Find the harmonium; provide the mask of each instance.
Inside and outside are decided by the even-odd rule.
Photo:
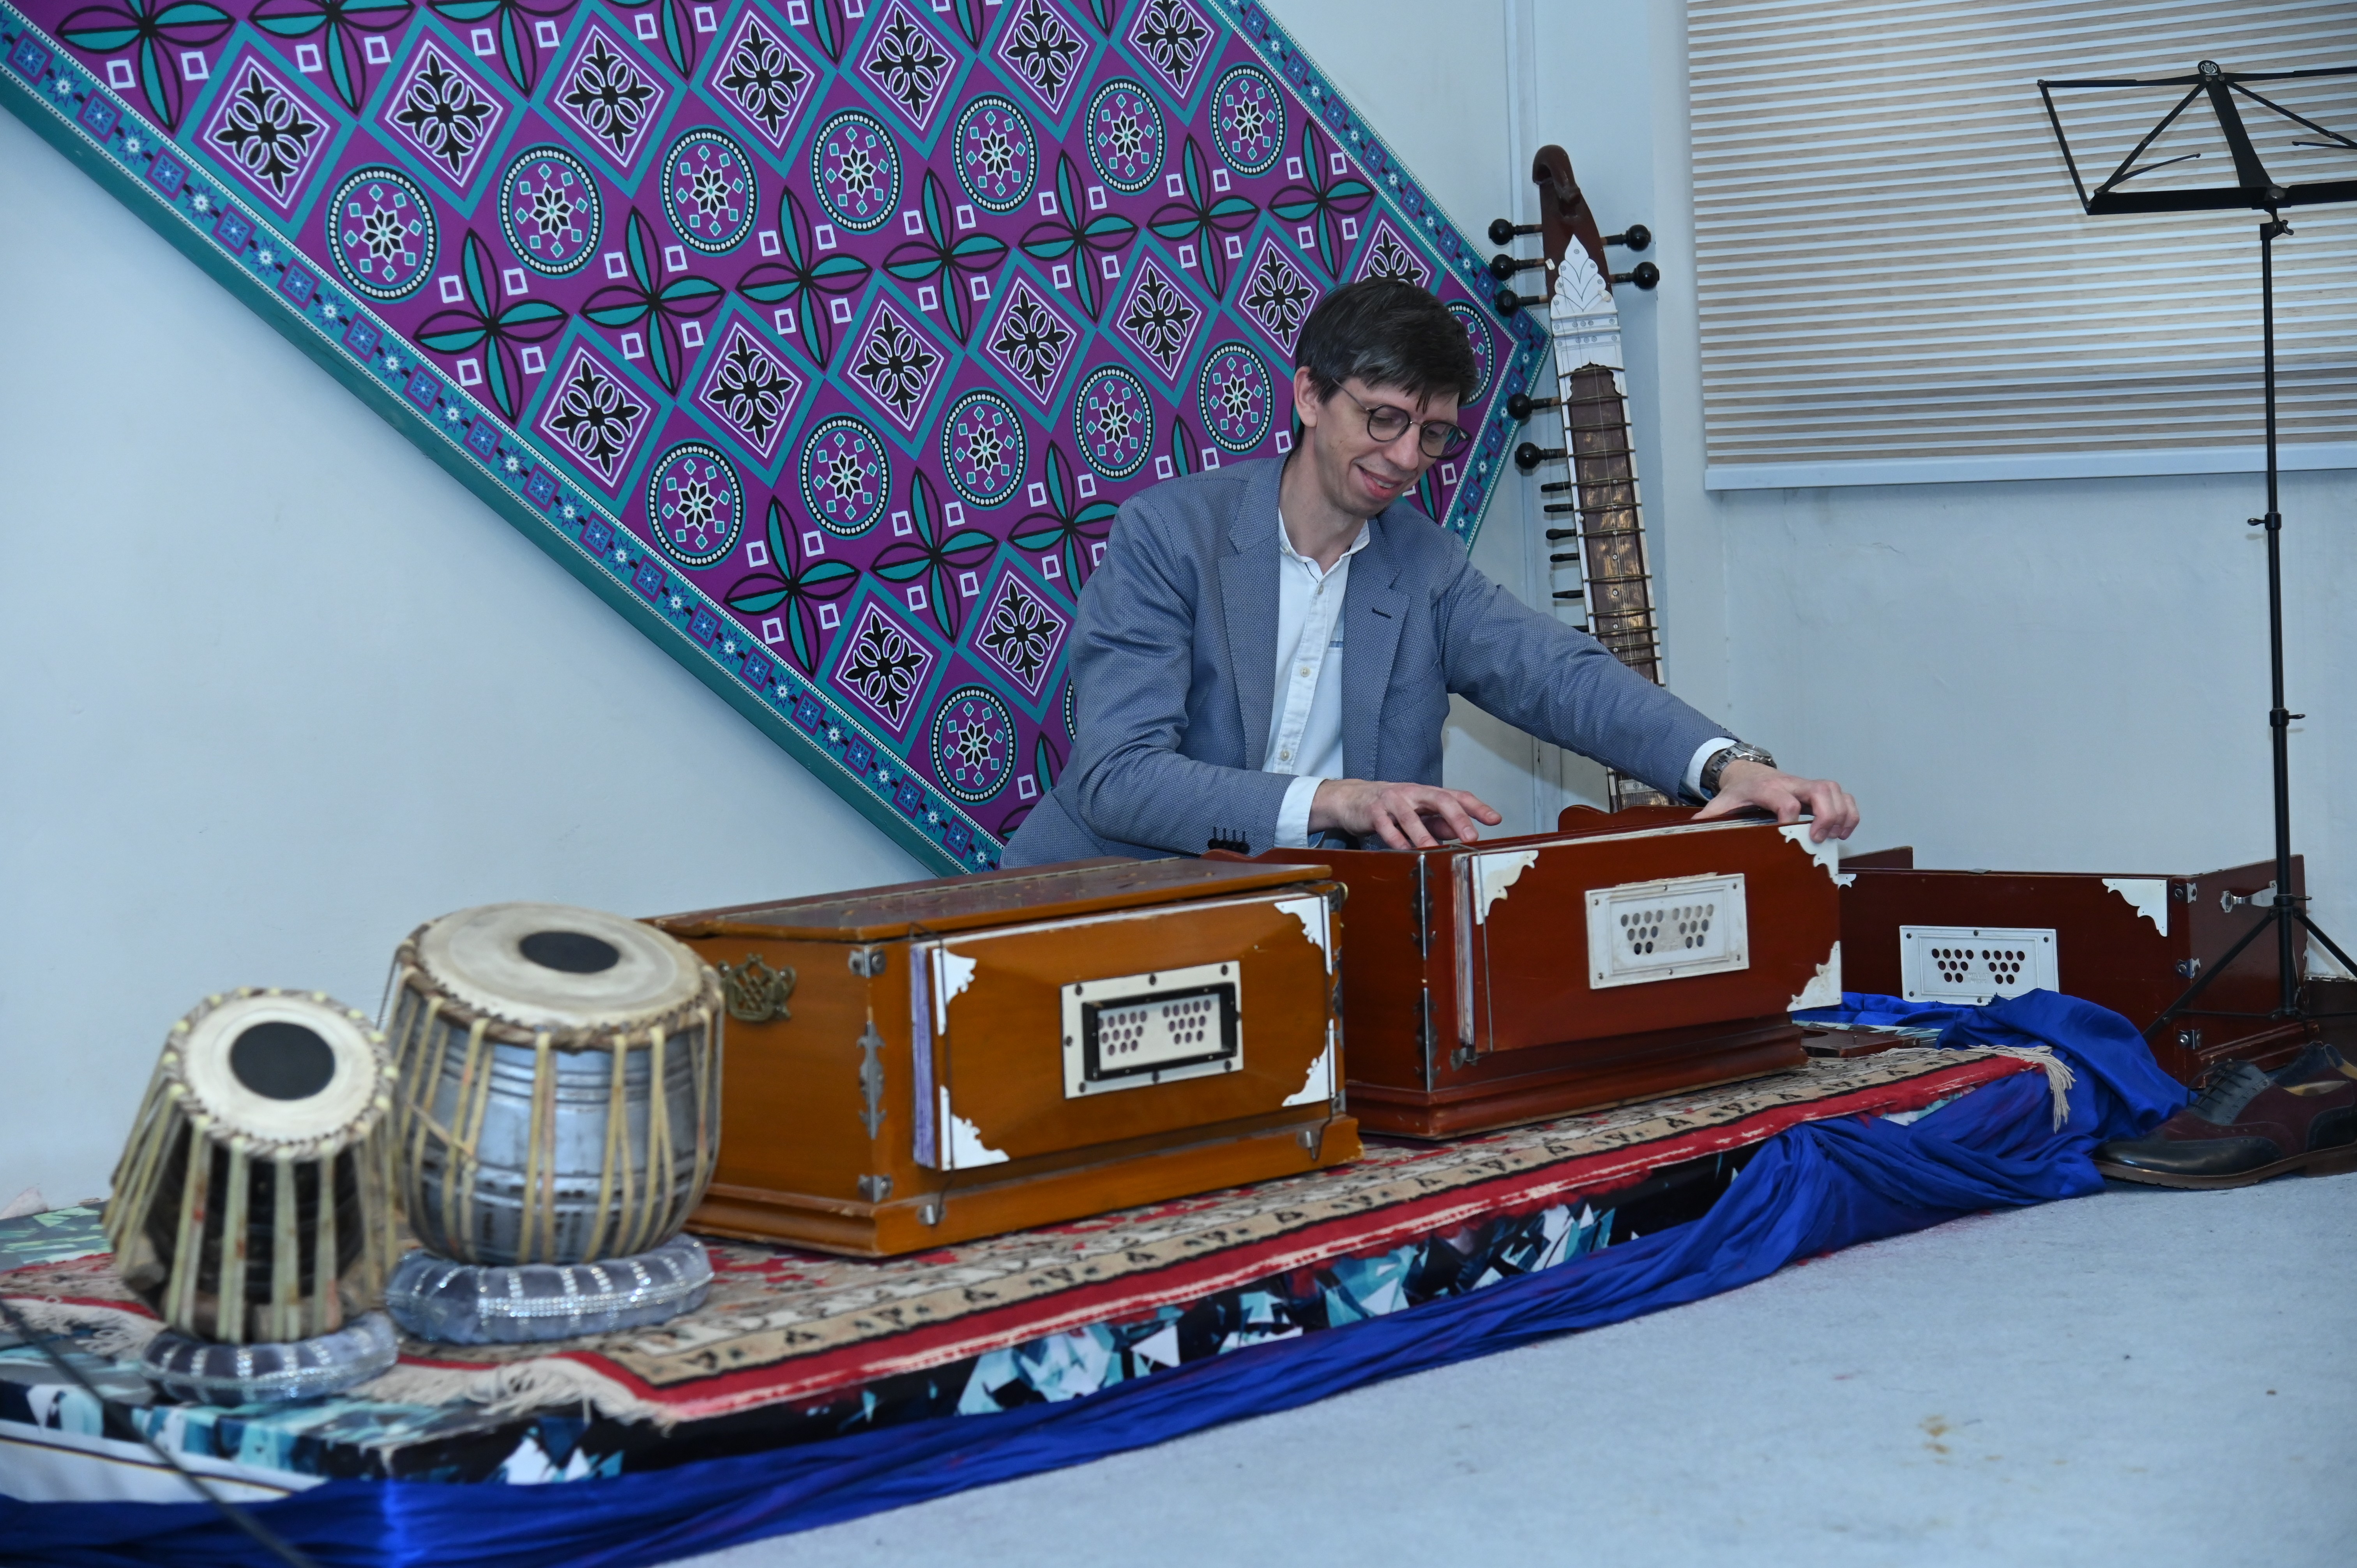
[[[694,1229],[860,1255],[887,1256],[1344,1163],[1359,1155],[1357,1124],[1342,1112],[1337,982],[1341,892],[1323,865],[1265,865],[1187,859],[1106,859],[664,917],[653,921],[719,969],[730,1019],[717,1170]]]
[[[1350,955],[1343,968],[1348,1105],[1366,1130],[1412,1137],[1444,1138],[1798,1067],[1807,1059],[1792,1010],[1838,1004],[1843,983],[1833,843],[1811,844],[1806,828],[1741,820],[1693,821],[1691,809],[1656,806],[1609,814],[1580,807],[1564,812],[1555,832],[1415,850],[1275,850],[1253,864],[1317,861],[1350,888]]]
[[[1900,848],[1843,859],[1842,926],[1850,989],[1925,1002],[1973,1006],[2040,987],[2094,1002],[2146,1030],[2255,923],[2270,918],[2276,869],[2273,861],[2203,874],[2128,875],[1916,869],[1911,850]],[[2238,1057],[2272,1069],[2295,1056],[2313,1031],[2269,1016],[2279,1002],[2278,956],[2273,938],[2262,934],[2205,988],[2190,1011],[2147,1036],[2159,1066],[2184,1083],[2198,1084],[2216,1060]],[[2291,894],[2304,892],[2303,862],[2293,857]],[[2306,932],[2296,928],[2294,963],[2304,968]]]

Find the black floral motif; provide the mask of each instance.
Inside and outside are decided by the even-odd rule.
[[[1286,263],[1273,248],[1265,249],[1245,286],[1241,305],[1289,350],[1316,297],[1304,275]]]
[[[238,85],[222,116],[216,122],[210,134],[234,156],[246,173],[265,184],[283,201],[287,196],[290,180],[303,168],[324,126],[257,71],[249,70]]]
[[[1388,226],[1380,230],[1361,273],[1362,278],[1371,276],[1394,279],[1423,286],[1428,282],[1429,270],[1420,263]]]
[[[1202,312],[1188,301],[1157,268],[1146,271],[1119,323],[1126,333],[1168,374],[1172,374]]]
[[[1148,0],[1128,36],[1145,53],[1149,63],[1178,91],[1183,91],[1211,38],[1210,31],[1184,0]]]
[[[1052,107],[1060,104],[1083,47],[1080,38],[1043,0],[1023,0],[1022,7],[1010,23],[999,47],[1000,55],[1023,74],[1028,83]]]
[[[716,84],[733,97],[742,111],[776,140],[782,135],[785,124],[794,112],[813,74],[795,61],[778,40],[755,26],[742,32]]]
[[[631,63],[612,49],[605,37],[592,33],[589,50],[559,101],[576,114],[585,125],[619,156],[627,156],[656,98],[654,87]]]
[[[919,403],[942,357],[889,312],[879,314],[876,325],[864,341],[851,371],[878,400],[888,406],[904,426],[913,423]]]
[[[450,173],[463,178],[487,130],[496,118],[495,105],[436,52],[427,56],[419,70],[413,76],[393,119],[425,152],[443,164]]]
[[[837,674],[896,728],[900,728],[931,660],[931,655],[870,607]]]
[[[766,456],[773,446],[775,433],[788,413],[801,388],[767,355],[761,352],[748,336],[733,334],[703,394]]]
[[[978,639],[983,650],[1028,692],[1036,693],[1062,631],[1061,621],[1037,597],[1010,577]]]
[[[1075,333],[1026,287],[1014,297],[989,345],[996,354],[1042,399],[1046,398]]]
[[[895,8],[862,61],[863,69],[921,126],[929,118],[952,60],[904,9]]]
[[[559,394],[559,404],[549,422],[553,429],[583,458],[611,478],[622,453],[628,448],[636,424],[647,413],[646,405],[631,399],[622,385],[585,356],[577,359]]]

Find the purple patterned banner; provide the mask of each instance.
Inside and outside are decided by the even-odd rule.
[[[942,869],[986,868],[1064,763],[1073,719],[1063,662],[1076,601],[1122,499],[1163,478],[1289,447],[1291,349],[1310,306],[1338,283],[1382,273],[1434,287],[1465,323],[1484,368],[1475,445],[1426,478],[1420,504],[1469,542],[1506,459],[1505,394],[1528,384],[1545,346],[1538,322],[1496,316],[1481,259],[1259,5],[1215,0],[4,0],[0,96],[909,848]]]

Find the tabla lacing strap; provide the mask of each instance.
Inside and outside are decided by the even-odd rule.
[[[246,1343],[245,1283],[248,1265],[248,1221],[252,1172],[247,1139],[240,1134],[230,1141],[227,1200],[219,1254],[214,1338],[233,1344]]]
[[[213,1489],[154,1439],[131,1410],[105,1398],[68,1358],[55,1349],[52,1341],[59,1336],[40,1334],[1,1296],[0,1312],[21,1340],[40,1349],[49,1361],[99,1407],[102,1413],[121,1417],[120,1424],[128,1427],[158,1460],[254,1541],[290,1568],[317,1568],[317,1563]]]
[[[670,1227],[679,1185],[672,1179],[675,1148],[667,1079],[667,1032],[658,1024],[649,1029],[649,1125],[646,1229],[633,1252],[648,1250]]]
[[[448,1145],[444,1169],[444,1228],[446,1240],[455,1251],[472,1232],[477,1143],[490,1096],[490,1065],[482,1047],[489,1019],[479,1016],[469,1026],[454,1119],[457,1137]],[[468,1105],[469,1089],[478,1086],[471,1111]]]
[[[627,1150],[623,1145],[628,1122],[625,1053],[617,1049],[607,1052],[609,1061],[609,1083],[596,1208],[592,1215],[586,1255],[594,1259],[607,1255],[603,1248],[609,1239],[619,1240],[619,1228],[612,1219],[618,1165],[623,1168],[622,1181],[627,1184]]]
[[[338,1285],[337,1174],[340,1164],[352,1156],[340,1150],[329,1154],[317,1167],[318,1188],[317,1220],[313,1240],[313,1290],[307,1337],[331,1333],[341,1326],[340,1301]]]
[[[714,1150],[709,1130],[709,1111],[712,1089],[721,1065],[721,1014],[707,1006],[700,1012],[703,1047],[692,1057],[695,1078],[696,1111],[696,1148],[692,1191],[700,1193],[708,1183],[710,1160]]]
[[[542,1206],[540,1187],[544,1169],[554,1164],[554,1083],[548,1052],[548,1036],[544,1031],[535,1034],[533,1086],[524,1167],[519,1197],[517,1254],[519,1262],[540,1262],[533,1250],[535,1219]]]
[[[166,1295],[165,1320],[175,1326],[193,1327],[205,1216],[205,1195],[210,1185],[211,1144],[191,1117],[188,1132],[187,1158],[184,1163],[181,1208]],[[200,1160],[204,1166],[201,1176],[199,1170]]]
[[[274,1161],[274,1230],[272,1300],[275,1319],[268,1337],[283,1342],[302,1339],[298,1213],[294,1177],[295,1161],[283,1156]]]

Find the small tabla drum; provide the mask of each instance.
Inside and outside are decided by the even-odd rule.
[[[328,1393],[376,1375],[394,1360],[393,1335],[378,1306],[395,1251],[389,1133],[395,1086],[393,1059],[383,1036],[363,1015],[318,994],[249,988],[209,998],[173,1026],[117,1170],[103,1221],[123,1282],[155,1309],[167,1326],[145,1351],[146,1369],[171,1391],[207,1402],[235,1403]]]
[[[648,925],[595,910],[519,902],[468,909],[424,925],[398,949],[391,1036],[403,1079],[396,1133],[396,1179],[411,1227],[428,1253],[405,1260],[389,1292],[395,1319],[420,1335],[472,1341],[555,1337],[661,1320],[699,1302],[711,1283],[708,1261],[693,1242],[665,1251],[709,1185],[718,1149],[722,1003],[719,978],[683,944]],[[516,1305],[543,1294],[564,1301],[517,1315]]]

